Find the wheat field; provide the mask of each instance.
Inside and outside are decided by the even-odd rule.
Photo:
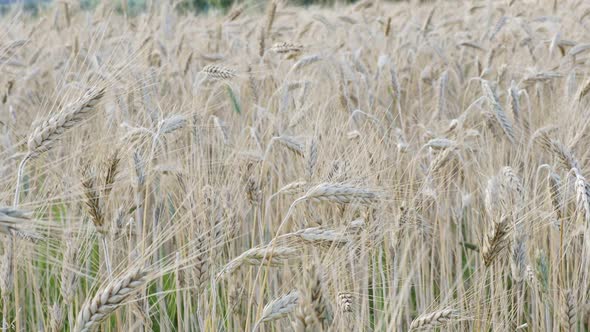
[[[90,12],[69,1],[56,2],[34,14],[14,5],[0,20],[0,301],[3,331],[500,331],[589,331],[590,241],[590,148],[590,3],[580,0],[386,2],[371,0],[330,7],[297,7],[281,1],[236,3],[227,13],[215,10],[197,15],[178,11],[177,2],[151,1],[144,12],[130,16],[124,2],[104,2]]]

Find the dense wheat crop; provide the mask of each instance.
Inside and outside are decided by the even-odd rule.
[[[136,17],[105,3],[88,12],[69,2],[58,2],[34,16],[15,8],[0,19],[0,311],[6,331],[391,331],[431,329],[454,331],[585,331],[589,330],[590,248],[590,140],[590,4],[584,1],[455,1],[388,3],[366,0],[349,7],[301,8],[279,2],[243,4],[226,13],[182,14],[168,1],[155,2]]]

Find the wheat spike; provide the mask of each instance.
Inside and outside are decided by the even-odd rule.
[[[264,308],[260,319],[256,322],[254,330],[256,330],[257,326],[264,322],[273,321],[285,317],[289,314],[295,310],[299,302],[299,298],[300,296],[299,291],[295,290],[274,300],[267,304]]]
[[[580,101],[590,92],[590,78],[583,83],[577,95],[577,100]]]
[[[227,15],[225,19],[227,23],[235,20],[244,12],[245,7],[243,4],[233,8]]]
[[[546,151],[556,156],[560,163],[563,168],[567,171],[573,170],[577,173],[581,172],[578,160],[575,157],[572,151],[558,140],[549,138],[548,131],[553,130],[552,128],[542,130],[537,130],[531,139]]]
[[[277,3],[275,0],[271,0],[269,3],[266,14],[266,25],[265,32],[270,35],[272,28],[275,19],[277,8]]]
[[[306,181],[297,181],[288,184],[281,188],[279,190],[276,194],[293,195],[299,194],[303,192],[304,192],[308,184]]]
[[[314,55],[310,55],[303,57],[300,59],[293,65],[292,70],[295,72],[299,71],[306,67],[311,65],[312,64],[320,61],[323,59],[321,55],[315,54]]]
[[[482,248],[482,256],[486,267],[489,267],[497,256],[500,254],[505,247],[507,243],[508,227],[508,221],[507,217],[502,217],[499,222],[492,222],[490,229],[485,236],[484,242]]]
[[[236,72],[232,69],[216,65],[208,65],[204,67],[203,66],[202,72],[206,74],[209,78],[213,79],[228,80],[233,78],[236,77]]]
[[[287,261],[298,257],[299,251],[292,248],[275,246],[274,249],[272,245],[271,246],[260,248],[253,248],[248,250],[228,263],[216,277],[219,278],[232,273],[245,263],[256,266],[279,266]]]
[[[64,263],[61,271],[60,290],[62,297],[66,305],[68,305],[73,301],[77,286],[77,278],[76,269],[80,253],[80,249],[77,242],[69,238],[66,241],[66,246],[63,258]]]
[[[103,201],[102,203],[100,192],[96,186],[96,178],[94,174],[92,174],[88,167],[84,171],[84,178],[82,181],[82,185],[84,189],[86,207],[87,207],[93,223],[97,231],[102,234],[106,234],[107,230],[106,228],[103,207]]]
[[[453,140],[448,139],[444,138],[435,138],[430,140],[424,145],[435,150],[440,150],[450,148],[456,145],[457,143]]]
[[[520,178],[511,167],[506,166],[501,169],[502,181],[502,185],[504,189],[504,194],[509,195],[512,193],[516,194],[516,203],[521,205],[524,199],[524,187]]]
[[[209,255],[206,249],[205,237],[200,236],[196,239],[194,259],[192,266],[193,276],[197,289],[202,289],[205,285],[209,277],[210,260]]]
[[[439,79],[437,99],[437,117],[440,118],[444,116],[446,111],[446,92],[448,81],[448,71],[445,70],[440,76]]]
[[[49,309],[50,317],[50,328],[52,332],[57,332],[62,330],[62,328],[64,321],[63,311],[61,307],[58,303],[54,303]]]
[[[79,332],[90,331],[117,309],[123,305],[124,301],[128,299],[130,295],[137,291],[148,282],[149,278],[148,272],[142,269],[137,269],[130,272],[99,290],[95,296],[84,303],[78,314],[74,331]]]
[[[339,292],[337,296],[338,300],[338,304],[339,308],[342,313],[349,313],[353,311],[353,297],[352,293],[346,292]]]
[[[104,95],[106,89],[91,89],[78,101],[58,114],[45,121],[39,126],[34,129],[28,140],[28,155],[33,158],[46,151],[50,150],[61,135],[88,117],[100,101]]]
[[[513,127],[505,113],[495,93],[492,89],[487,81],[482,80],[481,86],[485,96],[488,101],[492,106],[494,116],[509,140],[513,145],[515,142],[515,135]]]
[[[329,229],[324,229],[320,227],[311,227],[313,228],[308,228],[294,232],[291,234],[298,237],[302,240],[314,244],[325,245],[329,246],[336,245],[342,245],[348,243],[348,238],[344,233]]]
[[[376,202],[379,198],[379,193],[373,190],[363,188],[359,188],[345,183],[322,183],[311,189],[303,196],[307,199],[319,202],[322,201],[328,201],[340,203],[349,203],[356,202],[366,204],[370,204]]]
[[[444,325],[453,320],[459,318],[458,310],[453,309],[445,309],[423,314],[413,320],[410,326],[410,331],[422,329],[432,328]]]
[[[526,276],[527,257],[526,248],[526,242],[524,233],[514,238],[511,249],[511,270],[513,279],[517,282],[521,282],[525,280]]]
[[[575,292],[571,290],[567,290],[565,293],[565,308],[564,306],[565,312],[566,324],[566,331],[573,332],[577,330],[577,302]]]
[[[301,156],[304,156],[305,147],[304,149],[305,144],[296,138],[291,136],[284,135],[277,137],[273,138],[273,140],[279,142],[290,150],[297,154]]]
[[[575,183],[576,195],[577,199],[576,201],[580,209],[583,213],[587,224],[590,223],[590,185],[582,175],[576,172],[576,179]]]
[[[306,166],[306,171],[307,179],[310,180],[312,179],[315,171],[318,159],[318,154],[317,143],[315,139],[311,139],[308,144],[307,146],[307,150],[305,156],[307,161]]]
[[[270,50],[276,53],[281,54],[294,53],[298,53],[302,51],[303,50],[303,46],[299,44],[290,43],[286,42],[279,42],[281,43],[276,43],[272,46]]]

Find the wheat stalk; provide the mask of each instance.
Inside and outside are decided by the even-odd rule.
[[[16,188],[13,206],[17,208],[19,201],[20,187],[20,183],[25,164],[29,160],[37,157],[44,152],[50,150],[60,137],[64,133],[84,120],[90,115],[105,94],[105,88],[96,88],[88,91],[76,102],[67,107],[61,112],[50,118],[35,128],[28,138],[28,151],[18,167]]]
[[[7,235],[20,234],[24,234],[26,226],[30,224],[32,215],[31,212],[26,211],[12,208],[4,207],[0,207],[0,233]]]
[[[554,172],[550,172],[548,176],[548,188],[552,205],[557,217],[558,221],[561,221],[562,217],[562,206],[561,181],[560,177]]]
[[[294,53],[298,53],[302,51],[303,50],[303,46],[299,44],[285,42],[282,42],[278,43],[274,43],[270,50],[276,53],[281,54]]]

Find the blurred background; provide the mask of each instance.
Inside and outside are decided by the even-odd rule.
[[[151,2],[158,2],[167,0],[57,0],[54,2],[60,2],[72,4],[79,4],[83,9],[90,10],[97,6],[102,1],[109,1],[115,4],[121,12],[125,1],[130,15],[136,15],[146,10]],[[179,0],[174,1],[176,9],[180,11],[191,12],[206,12],[210,10],[227,10],[237,0]],[[26,10],[35,13],[44,7],[48,6],[55,0],[0,0],[0,13],[6,13],[10,7],[21,6]],[[332,5],[335,3],[342,3],[346,4],[355,2],[358,0],[287,0],[289,4],[305,6],[312,5]],[[263,4],[259,7],[264,8],[266,0],[247,0],[242,2],[251,3],[252,5]]]

